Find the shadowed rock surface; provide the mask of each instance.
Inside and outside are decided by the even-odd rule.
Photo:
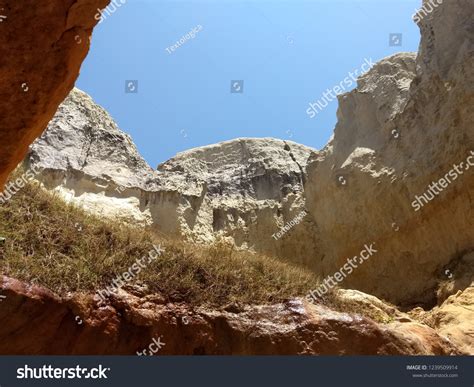
[[[447,340],[439,336],[435,330],[407,318],[387,324],[381,324],[359,315],[337,312],[322,306],[309,304],[299,299],[290,300],[283,304],[248,306],[239,310],[221,311],[200,309],[192,310],[184,305],[163,303],[159,296],[136,297],[121,290],[107,305],[98,306],[98,299],[89,294],[72,294],[62,298],[43,288],[2,277],[3,292],[6,296],[0,310],[0,337],[9,339],[0,341],[0,354],[53,354],[60,355],[115,354],[132,355],[147,348],[154,339],[162,338],[164,345],[157,355],[311,355],[389,354],[396,355],[449,355],[461,353]]]
[[[43,132],[60,104],[72,89],[78,75],[80,67],[89,49],[89,41],[93,28],[97,22],[94,16],[99,8],[104,8],[110,0],[6,0],[2,2],[2,15],[6,16],[0,24],[0,144],[0,187],[2,187],[9,174],[25,156],[31,142]]]

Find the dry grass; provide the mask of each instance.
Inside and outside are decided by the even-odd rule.
[[[220,244],[206,248],[180,242],[161,239],[150,231],[130,227],[119,222],[102,219],[87,214],[80,209],[64,203],[61,199],[31,183],[6,203],[0,206],[0,235],[7,239],[0,249],[0,272],[9,276],[43,285],[60,294],[69,291],[95,291],[109,285],[112,279],[129,269],[136,259],[146,255],[152,249],[152,245],[161,244],[166,251],[162,256],[143,269],[137,280],[150,293],[161,293],[168,301],[185,301],[193,304],[219,306],[233,302],[250,303],[275,302],[297,296],[304,296],[308,290],[317,288],[317,279],[309,272],[266,257],[235,251],[230,247]]]

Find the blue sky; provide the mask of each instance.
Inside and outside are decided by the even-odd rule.
[[[337,101],[332,102],[312,120],[306,112],[309,103],[319,99],[324,91],[340,83],[352,70],[360,68],[365,58],[377,60],[400,51],[418,51],[419,30],[410,17],[421,4],[420,0],[339,1],[335,0],[291,1],[177,1],[129,0],[112,14],[106,17],[95,30],[90,53],[83,65],[77,86],[89,94],[112,115],[122,130],[131,135],[145,159],[154,167],[182,150],[240,137],[272,137],[291,140],[319,149],[325,145],[332,134],[336,120]],[[172,52],[169,47],[199,24],[203,29]],[[402,33],[402,46],[389,46],[390,33]],[[138,93],[125,93],[126,80],[138,81]],[[243,93],[231,93],[231,80],[243,80]]]

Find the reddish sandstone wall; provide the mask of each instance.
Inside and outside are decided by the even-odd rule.
[[[89,50],[89,38],[97,21],[94,15],[108,4],[109,0],[5,0],[0,5],[0,188],[4,184],[9,174],[24,157],[30,144],[41,134],[56,111],[58,106],[65,98],[73,87],[79,73],[80,67]]]

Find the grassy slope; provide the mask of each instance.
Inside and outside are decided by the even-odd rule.
[[[237,252],[224,245],[201,247],[177,241],[168,241],[161,239],[149,231],[138,229],[113,221],[100,219],[70,205],[31,182],[6,203],[0,206],[0,236],[6,237],[6,242],[0,248],[0,272],[9,276],[43,285],[58,293],[83,290],[94,291],[105,287],[118,275],[129,269],[136,259],[148,254],[154,244],[161,244],[165,251],[162,256],[143,269],[136,282],[147,285],[149,293],[161,293],[168,301],[185,301],[193,304],[219,306],[232,302],[251,303],[274,302],[297,296],[304,296],[308,290],[317,287],[317,279],[309,272],[266,257],[243,252]]]

